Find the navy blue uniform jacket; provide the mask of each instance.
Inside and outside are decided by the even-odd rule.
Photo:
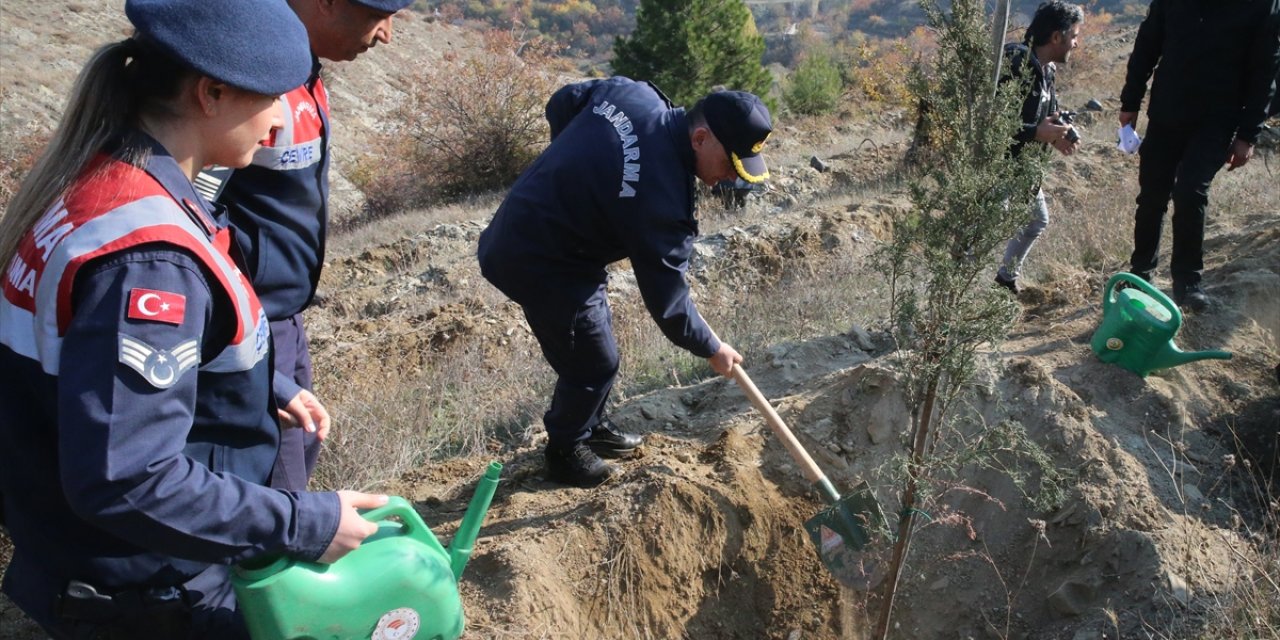
[[[617,77],[564,86],[551,97],[546,109],[553,142],[520,177],[480,238],[478,256],[483,275],[517,303],[528,305],[551,299],[573,304],[585,302],[607,281],[606,265],[629,258],[645,305],[668,339],[696,355],[709,358],[719,350],[719,342],[694,307],[685,276],[698,227],[694,215],[694,158],[684,109],[675,107],[650,84]]]
[[[230,563],[273,551],[315,560],[324,552],[338,527],[339,505],[336,494],[288,493],[263,487],[275,459],[279,430],[271,397],[268,320],[228,251],[230,239],[173,159],[157,144],[146,171],[104,156],[28,233],[8,269],[0,302],[0,491],[15,551],[3,585],[7,594],[36,621],[51,624],[55,596],[74,578],[107,590],[180,585],[214,563]]]
[[[289,318],[305,309],[314,297],[323,264],[328,219],[329,115],[328,99],[317,62],[313,74],[306,84],[280,96],[285,127],[274,132],[269,144],[258,150],[251,165],[234,171],[219,197],[219,202],[227,205],[232,225],[238,230],[237,239],[248,264],[251,280],[271,321]]]

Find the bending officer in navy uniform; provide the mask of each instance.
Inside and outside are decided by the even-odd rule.
[[[516,182],[479,240],[478,256],[483,276],[524,309],[524,314],[558,380],[544,423],[549,436],[545,451],[548,480],[580,486],[594,486],[617,471],[599,457],[625,457],[642,443],[639,436],[622,432],[605,416],[606,402],[620,365],[606,294],[606,265],[629,258],[647,309],[670,342],[708,360],[715,372],[727,376],[742,358],[729,344],[720,342],[693,305],[685,276],[697,227],[694,211],[695,176],[709,186],[738,177],[757,184],[769,176],[760,151],[771,130],[770,114],[759,98],[746,92],[722,91],[709,94],[688,111],[675,107],[650,83],[617,77],[567,85],[553,95],[545,108],[553,141]]]
[[[265,487],[279,443],[277,403],[273,400],[269,324],[254,291],[241,272],[222,213],[204,201],[191,182],[204,164],[244,166],[279,121],[278,96],[305,80],[312,66],[304,29],[284,4],[259,0],[126,0],[125,12],[138,31],[133,37],[101,48],[82,70],[53,139],[16,194],[0,225],[0,261],[6,272],[0,304],[0,494],[15,549],[2,586],[10,598],[54,638],[242,638],[248,636],[228,579],[228,565],[268,553],[332,563],[377,529],[356,511],[384,504],[386,497],[352,492],[291,492]]]
[[[270,484],[274,487],[303,491],[314,472],[324,438],[330,427],[330,415],[313,394],[312,367],[302,314],[314,298],[323,263],[328,222],[328,201],[331,135],[328,97],[321,75],[320,58],[347,62],[380,43],[391,42],[393,14],[410,4],[412,0],[289,0],[289,5],[306,28],[312,52],[311,72],[305,81],[283,95],[280,107],[284,124],[255,155],[251,164],[230,174],[209,171],[201,178],[226,181],[209,187],[222,192],[216,199],[226,206],[248,265],[248,272],[270,321],[275,350],[276,385],[294,401],[283,403],[282,419],[288,427],[282,434],[280,450]]]

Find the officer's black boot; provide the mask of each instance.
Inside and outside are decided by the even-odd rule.
[[[616,467],[606,463],[591,450],[585,442],[579,442],[567,447],[548,445],[544,451],[546,465],[547,479],[551,481],[586,488],[600,484],[618,471]]]
[[[999,286],[1005,288],[1015,295],[1020,294],[1020,287],[1018,286],[1016,278],[1006,278],[998,272],[994,278],[994,282]]]
[[[591,435],[586,442],[597,455],[609,458],[615,458],[624,457],[630,454],[643,443],[643,436],[623,432],[607,418],[603,418],[592,430]]]
[[[1210,306],[1210,299],[1204,291],[1199,283],[1186,284],[1174,282],[1174,302],[1182,309],[1198,312],[1205,310]]]

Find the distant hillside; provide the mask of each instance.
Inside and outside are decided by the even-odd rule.
[[[562,44],[567,55],[588,59],[606,59],[610,57],[614,37],[631,33],[635,25],[635,12],[640,0],[425,0],[418,3],[420,9],[454,23],[477,23],[487,26],[526,28]],[[804,25],[837,41],[857,33],[885,38],[897,38],[905,35],[924,22],[918,0],[746,0],[756,19],[759,30],[765,34],[787,34]],[[1143,0],[1081,0],[1090,13],[1110,13],[1122,23],[1141,19],[1149,2]],[[1026,25],[1041,0],[1013,0],[1012,27]]]

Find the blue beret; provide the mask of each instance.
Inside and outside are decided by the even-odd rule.
[[[304,84],[312,72],[312,57],[306,29],[285,0],[126,0],[124,11],[143,39],[198,72],[241,89],[267,95],[282,94]]]
[[[413,0],[351,0],[352,2],[386,13],[391,14],[397,12],[413,3]]]

